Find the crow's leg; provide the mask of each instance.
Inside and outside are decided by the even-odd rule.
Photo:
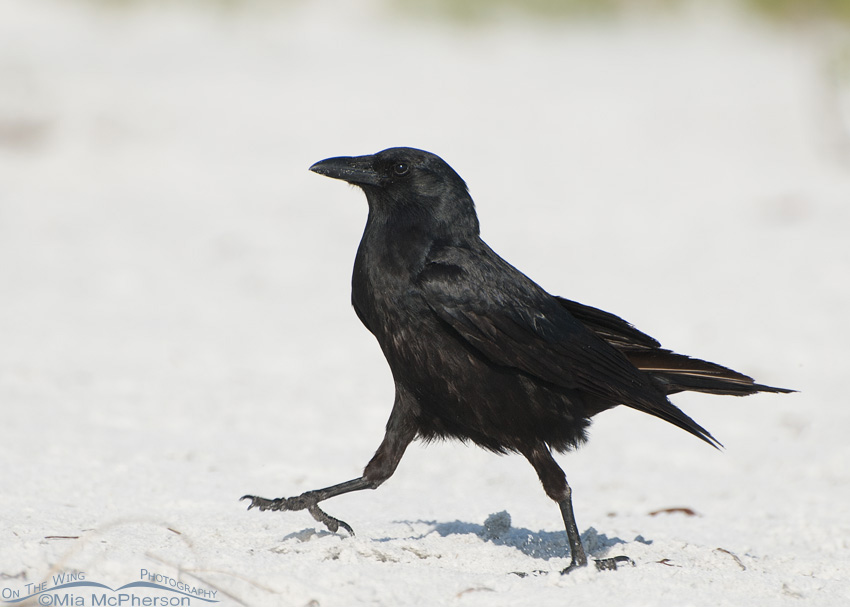
[[[583,548],[574,515],[571,498],[571,489],[567,482],[565,474],[555,461],[546,445],[540,444],[531,449],[522,453],[535,469],[546,493],[551,499],[558,503],[562,514],[570,547],[571,563],[562,573],[587,565],[587,558]]]
[[[319,508],[318,503],[327,499],[350,492],[366,489],[376,489],[394,473],[407,447],[415,436],[416,431],[411,419],[409,403],[404,397],[406,392],[397,389],[395,405],[388,421],[385,436],[381,444],[359,478],[321,489],[309,491],[295,497],[270,499],[246,494],[240,500],[251,500],[248,509],[256,508],[260,510],[285,511],[307,510],[315,520],[326,525],[331,532],[335,532],[341,527],[354,536],[353,528],[345,522],[329,515]]]
[[[564,522],[571,554],[571,564],[560,573],[565,574],[577,568],[587,566],[587,557],[581,542],[580,536],[575,519],[571,497],[571,489],[562,470],[552,456],[549,448],[542,444],[522,453],[535,469],[546,493],[553,500],[558,503]],[[617,568],[617,564],[627,562],[634,564],[628,557],[620,556],[604,559],[595,559],[595,564],[598,570],[612,570]]]
[[[578,567],[582,567],[587,565],[587,557],[583,547],[574,514],[571,496],[571,487],[567,484],[565,479],[565,491],[564,496],[558,503],[564,523],[570,548],[571,556],[571,564],[561,572],[566,573]]]

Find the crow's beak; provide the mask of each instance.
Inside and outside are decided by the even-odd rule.
[[[357,157],[336,157],[323,160],[312,165],[309,170],[324,176],[342,180],[355,185],[370,185],[375,186],[379,185],[379,177],[373,167],[374,156],[361,156]]]

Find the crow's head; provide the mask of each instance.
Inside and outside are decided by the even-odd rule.
[[[388,218],[400,215],[432,219],[461,231],[472,230],[477,234],[478,224],[473,202],[461,177],[440,157],[419,149],[399,147],[387,149],[373,155],[350,157],[336,157],[323,160],[311,166],[310,170],[319,174],[348,182],[363,189],[369,203],[371,214]]]

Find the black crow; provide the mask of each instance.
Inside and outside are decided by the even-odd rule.
[[[687,390],[738,396],[762,392],[791,392],[785,389],[757,384],[749,377],[719,365],[674,353],[614,314],[551,295],[496,254],[479,236],[479,224],[472,199],[462,178],[437,155],[411,148],[391,148],[373,155],[329,158],[312,165],[311,171],[361,187],[367,197],[369,214],[355,260],[352,281],[352,304],[359,318],[376,338],[391,369],[397,393],[383,440],[360,478],[290,498],[243,497],[260,510],[306,510],[333,532],[342,527],[353,534],[350,525],[321,511],[317,504],[339,494],[378,487],[393,474],[410,441],[451,438],[472,442],[496,453],[520,452],[535,469],[547,495],[560,506],[571,551],[571,563],[563,572],[588,564],[573,513],[570,485],[551,453],[573,450],[585,441],[591,417],[621,404],[663,419],[716,447],[721,444],[706,430],[669,401],[667,395]],[[618,557],[597,561],[598,568],[611,568],[628,559]]]

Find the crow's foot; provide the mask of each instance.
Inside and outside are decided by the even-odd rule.
[[[630,564],[631,566],[635,566],[635,562],[630,558],[625,556],[618,556],[604,559],[594,559],[595,568],[599,571],[609,571],[616,570],[620,564]],[[562,575],[568,574],[577,569],[586,566],[586,561],[584,562],[573,562],[567,567],[561,571]]]
[[[251,500],[248,509],[257,508],[261,511],[271,510],[276,511],[288,511],[307,510],[315,520],[324,524],[330,531],[335,533],[341,527],[354,537],[353,529],[345,522],[329,515],[319,508],[316,492],[310,491],[299,496],[288,498],[279,498],[271,499],[249,495],[242,496],[241,500]]]
[[[629,563],[632,567],[636,566],[635,562],[630,558],[622,555],[603,559],[594,559],[595,565],[598,571],[612,571],[617,569],[619,565]]]

